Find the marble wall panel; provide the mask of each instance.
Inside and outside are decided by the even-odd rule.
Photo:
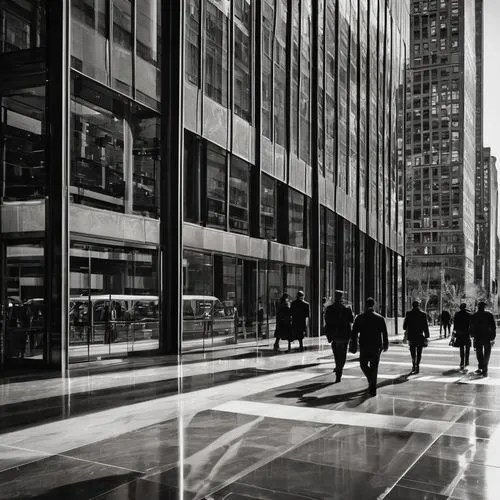
[[[3,233],[41,232],[45,230],[45,200],[36,200],[38,201],[26,202],[7,203],[1,206],[1,227]]]
[[[305,192],[308,196],[312,197],[312,187],[313,171],[311,166],[307,165],[305,167]]]
[[[286,170],[286,151],[284,147],[279,145],[275,145],[275,174],[277,178],[283,180]]]
[[[232,145],[232,149],[233,153],[239,156],[246,161],[253,164],[254,155],[252,146],[253,144],[253,137],[255,133],[255,129],[247,122],[237,115],[233,114]]]
[[[201,134],[201,94],[199,89],[188,83],[185,83],[184,88],[184,124],[185,128],[197,134]]]
[[[270,174],[275,176],[274,155],[274,151],[272,142],[268,139],[262,136],[261,143],[261,165],[262,171]]]
[[[88,207],[82,205],[70,204],[69,213],[69,228],[70,232],[116,240],[159,245],[159,221],[138,216],[133,215],[129,215]]]
[[[230,129],[228,121],[228,110],[222,106],[208,98],[203,98],[203,128],[202,133],[203,137],[212,142],[227,150],[229,149],[228,132]]]

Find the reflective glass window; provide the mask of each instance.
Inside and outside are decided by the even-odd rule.
[[[249,200],[250,178],[250,168],[249,164],[233,156],[231,162],[229,184],[229,228],[233,231],[245,234],[249,234]]]
[[[111,64],[112,86],[118,90],[126,94],[131,95],[132,89],[132,52],[133,48],[132,27],[132,0],[112,0],[112,47]]]
[[[209,0],[206,5],[205,15],[206,31],[205,54],[205,91],[208,97],[227,107],[228,51],[228,16]]]
[[[107,53],[108,21],[107,0],[72,0],[71,9],[72,22],[71,27],[71,51],[72,49],[71,61],[72,67],[105,84],[109,84],[109,59]]]
[[[187,81],[197,86],[200,86],[200,5],[200,0],[186,0],[186,32],[185,47],[186,53],[185,58],[185,74]]]
[[[289,195],[288,199],[289,209],[289,244],[293,246],[301,247],[305,248],[307,244],[306,229],[306,209],[307,205],[305,196],[295,190],[289,189]]]
[[[41,359],[43,355],[43,347],[46,315],[45,310],[45,282],[44,278],[45,272],[44,248],[42,243],[34,243],[30,244],[7,245],[5,250],[6,258],[6,282],[1,286],[4,286],[5,302],[4,306],[5,314],[5,342],[4,347],[5,357],[9,360],[27,358],[36,358]]]
[[[1,100],[0,117],[2,139],[0,143],[1,160],[3,164],[4,184],[1,196],[7,200],[25,200],[43,197],[45,193],[46,173],[46,165],[45,86],[38,86],[5,92]]]
[[[71,361],[80,361],[119,355],[132,352],[153,350],[159,348],[159,306],[158,255],[155,250],[118,247],[95,244],[90,245],[72,241],[70,251],[69,341],[69,356]]]
[[[226,152],[223,150],[211,145],[207,147],[206,163],[207,181],[206,197],[207,195],[207,224],[221,229],[226,229],[226,174],[227,170],[226,161]]]
[[[5,0],[0,3],[0,18],[2,21],[0,24],[0,53],[6,53],[43,47],[46,43],[46,39],[45,0]]]
[[[272,139],[272,91],[273,87],[272,70],[272,58],[274,15],[274,1],[270,0],[264,0],[263,5],[262,32],[262,87],[261,102],[262,134],[269,139]]]
[[[278,0],[277,5],[275,38],[274,41],[274,141],[281,146],[286,146],[286,122],[287,118],[286,99],[287,86],[286,79],[287,16],[287,4],[286,0]]]
[[[137,100],[154,108],[159,110],[160,102],[160,84],[161,80],[160,67],[161,39],[161,0],[141,0],[137,2],[136,10],[137,14],[136,23],[136,39],[137,45],[136,56],[136,78],[135,83]]]
[[[235,113],[250,122],[252,117],[251,114],[251,90],[252,86],[251,79],[252,75],[251,71],[252,65],[251,61],[252,39],[252,4],[251,0],[238,0],[234,2],[234,15],[235,19],[234,32],[234,109]]]
[[[262,173],[261,182],[261,206],[260,210],[261,214],[260,220],[261,220],[260,228],[261,238],[272,240],[277,239],[277,184],[274,179]]]

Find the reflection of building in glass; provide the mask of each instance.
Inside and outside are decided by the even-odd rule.
[[[407,189],[407,276],[408,294],[425,300],[429,309],[438,309],[440,294],[448,289],[448,298],[455,303],[471,292],[474,279],[474,197],[476,158],[476,56],[475,2],[452,0],[433,2],[413,0],[411,15],[411,67],[407,87],[406,171]]]
[[[8,366],[22,357],[51,366],[147,351],[168,352],[221,346],[273,336],[276,303],[285,291],[293,297],[303,289],[313,309],[312,334],[317,333],[322,296],[331,297],[337,287],[342,289],[357,312],[368,295],[374,296],[384,314],[392,318],[403,308],[404,204],[404,90],[409,24],[409,1],[372,1],[184,0],[179,12],[171,2],[156,0],[102,0],[94,2],[74,0],[3,0],[0,19],[1,173],[2,293],[2,365]],[[177,342],[177,333],[164,326],[178,313],[171,308],[177,295],[185,336]],[[184,216],[180,243],[170,215],[181,221],[175,203]],[[184,290],[168,288],[181,275]],[[183,73],[171,69],[180,58]],[[183,254],[172,266],[182,242]],[[168,181],[180,177],[184,184]]]

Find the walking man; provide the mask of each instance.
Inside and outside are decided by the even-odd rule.
[[[454,324],[454,333],[456,340],[455,347],[459,347],[460,351],[460,369],[463,370],[467,368],[469,364],[469,358],[471,342],[470,335],[470,321],[471,315],[467,310],[467,304],[462,303],[458,312],[455,313],[453,322]]]
[[[420,304],[417,300],[412,303],[412,309],[406,313],[403,325],[410,347],[410,351],[413,364],[411,374],[419,374],[419,365],[420,365],[423,347],[427,347],[427,340],[430,336],[427,318],[426,314],[420,310]]]
[[[388,335],[385,320],[381,315],[375,312],[374,307],[375,301],[371,297],[366,300],[366,308],[365,312],[358,315],[354,322],[352,332],[352,338],[353,342],[358,342],[358,333],[359,335],[360,361],[360,367],[367,379],[369,385],[368,390],[370,395],[375,397],[377,384],[378,368],[381,352],[388,350]]]
[[[343,291],[336,290],[334,296],[334,302],[325,309],[325,333],[329,343],[331,343],[332,350],[335,361],[335,367],[334,372],[336,375],[336,383],[340,382],[347,355],[348,344],[351,336],[351,326],[354,320],[351,308],[346,306],[342,303]]]
[[[496,334],[496,325],[494,317],[492,313],[485,310],[486,303],[482,301],[477,304],[478,309],[476,313],[471,316],[470,321],[470,333],[474,340],[474,345],[478,362],[478,369],[475,373],[484,377],[488,377],[488,366],[492,347]]]
[[[440,318],[440,339],[444,329],[444,338],[447,338],[447,332],[449,337],[451,330],[451,315],[447,310],[443,310],[441,313]]]
[[[310,317],[310,304],[304,300],[304,292],[300,290],[297,294],[297,298],[291,303],[292,327],[292,333],[293,337],[289,340],[289,351],[291,341],[298,339],[300,351],[303,351],[303,339],[307,332],[308,324]]]

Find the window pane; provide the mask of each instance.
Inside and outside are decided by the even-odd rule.
[[[83,198],[92,199],[95,206],[107,207],[111,204],[120,207],[120,211],[123,211],[125,190],[124,175],[124,120],[107,110],[81,99],[74,99],[71,106],[71,113],[73,129],[71,175],[71,185],[78,189],[71,191],[75,201],[79,201]]]
[[[296,191],[289,189],[289,245],[300,247],[305,247],[306,243],[305,232],[305,199],[304,195]]]
[[[131,0],[113,0],[113,21],[112,28],[113,32],[112,41],[112,84],[114,88],[130,96],[132,87],[132,5]]]
[[[263,173],[261,180],[261,226],[260,230],[261,234],[261,238],[272,240],[276,240],[277,237],[276,232],[276,208],[277,198],[276,181]]]
[[[155,217],[159,214],[159,187],[160,165],[160,121],[158,117],[141,117],[139,113],[131,121],[131,129],[133,141],[133,208],[134,212]]]
[[[0,141],[2,145],[2,159],[4,167],[4,199],[9,200],[24,200],[43,197],[45,193],[46,174],[45,129],[45,87],[42,86],[7,92],[2,99],[1,118],[3,141]]]
[[[160,65],[161,41],[161,0],[141,0],[137,2],[136,10],[137,14],[136,25],[137,34],[136,39],[137,44],[136,61],[136,99],[156,109],[159,109],[160,103],[160,84],[161,80]]]
[[[186,61],[185,63],[186,79],[193,84],[200,87],[200,0],[186,0]]]
[[[5,53],[36,48],[46,45],[45,14],[45,0],[34,0],[30,1],[18,0],[5,0],[0,5],[0,18],[3,21],[0,27],[0,52]]]
[[[230,179],[229,202],[229,226],[232,231],[248,234],[249,230],[249,177],[250,171],[247,163],[232,156],[231,160]]]
[[[136,351],[157,349],[159,340],[159,300],[157,251],[152,250],[117,247],[71,242],[70,255],[69,354],[72,361],[92,359]]]
[[[109,62],[107,56],[107,19],[106,0],[72,0],[71,13],[72,19],[71,30],[71,46],[72,52],[71,63],[74,68],[103,83],[108,84]]]
[[[261,97],[262,105],[261,113],[262,119],[262,134],[267,138],[272,139],[272,91],[273,87],[272,72],[272,58],[274,14],[274,0],[265,0],[263,4],[262,33],[262,93]]]
[[[27,244],[6,246],[6,274],[5,293],[6,301],[5,352],[6,358],[41,358],[43,354],[43,346],[45,327],[45,307],[44,296],[45,292],[44,279],[44,252],[43,243],[38,244]]]
[[[225,14],[209,1],[206,6],[206,46],[205,69],[205,91],[208,96],[224,106],[227,106],[227,78],[228,64],[227,60],[228,42],[228,19]]]
[[[234,34],[235,38],[234,84],[235,113],[250,122],[251,118],[251,41],[252,34],[251,9],[251,0],[237,0],[234,5],[235,13],[235,30]]]
[[[210,146],[207,150],[207,224],[211,226],[217,227],[222,229],[226,229],[226,152]]]

